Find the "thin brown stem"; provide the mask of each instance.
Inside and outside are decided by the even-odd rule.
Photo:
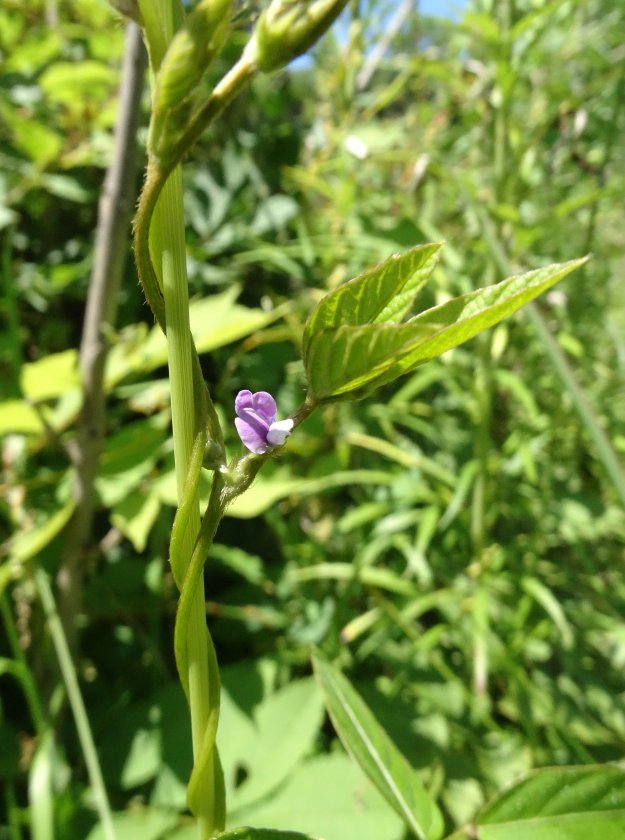
[[[120,109],[114,136],[113,156],[106,174],[99,205],[93,269],[90,281],[80,351],[80,366],[83,394],[83,405],[71,454],[76,471],[74,483],[75,512],[67,527],[62,563],[57,576],[59,609],[70,648],[74,653],[77,645],[75,618],[81,609],[85,551],[89,543],[94,513],[94,485],[105,433],[106,399],[104,384],[105,366],[108,350],[106,330],[115,324],[121,280],[127,256],[127,244],[135,192],[137,161],[136,135],[146,59],[140,31],[136,24],[130,22],[126,31],[126,43],[120,89]]]

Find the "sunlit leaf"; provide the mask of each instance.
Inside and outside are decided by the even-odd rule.
[[[58,396],[79,385],[78,360],[77,350],[72,349],[44,356],[37,361],[23,365],[20,377],[21,388],[25,396],[31,400],[43,400]]]
[[[21,400],[9,400],[0,403],[0,435],[4,435],[12,433],[25,434],[40,434],[44,429],[43,422],[35,410],[27,403]]]
[[[324,330],[343,325],[359,326],[376,323],[393,323],[401,320],[417,294],[429,277],[437,261],[442,242],[419,246],[401,255],[393,255],[377,266],[346,283],[324,297],[311,314],[305,326],[303,338],[303,351],[306,356],[312,337]]]
[[[283,306],[267,311],[257,308],[246,307],[236,302],[241,288],[234,286],[219,294],[210,296],[191,302],[189,311],[191,328],[198,353],[205,353],[239,340],[279,319],[287,310]],[[113,347],[108,359],[106,377],[108,387],[114,386],[130,373],[150,371],[167,363],[167,345],[165,337],[159,327],[154,327],[145,339],[135,336],[129,346],[121,342]]]
[[[144,492],[137,490],[125,497],[115,505],[111,513],[111,522],[132,544],[136,552],[140,553],[145,549],[148,537],[160,510],[160,501],[154,492]]]
[[[346,395],[361,396],[466,341],[510,315],[584,263],[585,258],[510,277],[498,284],[463,295],[426,311],[402,324],[375,324],[364,326],[344,325],[314,333],[305,353],[305,363],[312,396],[318,400],[330,399]]]
[[[469,835],[480,840],[542,840],[587,840],[594,837],[603,840],[621,840],[625,835],[625,772],[622,768],[610,765],[592,765],[579,767],[548,768],[536,771],[497,798],[480,813]]]

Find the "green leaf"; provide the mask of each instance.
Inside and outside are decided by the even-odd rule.
[[[521,579],[523,589],[542,606],[552,619],[559,631],[564,650],[571,650],[574,645],[574,633],[563,608],[556,596],[542,583],[538,579],[526,576]]]
[[[71,61],[54,63],[44,70],[39,79],[40,86],[51,102],[64,104],[71,108],[78,110],[83,107],[85,101],[100,101],[113,90],[117,82],[118,72],[114,67],[104,63],[92,60],[83,60],[79,62]]]
[[[147,543],[147,539],[159,513],[161,505],[157,495],[151,491],[146,493],[141,490],[135,490],[118,502],[111,513],[111,522],[132,544],[137,553],[143,552]]]
[[[246,827],[242,827],[227,832],[218,836],[217,840],[315,840],[311,835],[288,831],[282,831],[274,829],[261,829]]]
[[[189,310],[191,328],[198,353],[205,353],[239,340],[279,319],[289,306],[279,307],[267,312],[257,308],[249,308],[236,303],[241,287],[235,286],[222,293],[191,302]],[[131,373],[150,371],[167,363],[167,346],[166,339],[159,327],[154,327],[145,339],[138,332],[128,345],[122,342],[115,345],[109,354],[106,373],[107,388],[111,388]]]
[[[361,769],[342,752],[314,757],[302,762],[288,776],[274,794],[242,812],[230,815],[235,822],[260,826],[272,826],[284,830],[295,829],[326,840],[390,840],[404,836],[402,823],[380,794],[363,774]]]
[[[311,678],[293,682],[263,700],[254,711],[251,718],[246,716],[242,721],[224,694],[221,731],[229,733],[237,732],[236,743],[229,743],[230,739],[225,739],[220,749],[229,790],[229,807],[233,810],[240,810],[262,800],[281,785],[311,750],[324,718],[323,704],[313,680]],[[234,775],[237,766],[245,768],[248,775],[243,783],[235,787]],[[233,718],[237,721],[236,726],[232,725]]]
[[[315,399],[322,401],[350,394],[359,397],[455,347],[494,325],[546,290],[585,262],[587,257],[561,264],[556,264],[521,275],[515,275],[498,284],[463,295],[426,311],[402,324],[373,324],[365,326],[341,326],[313,335],[304,358],[310,389]]]
[[[435,243],[416,247],[404,254],[392,256],[372,269],[346,283],[324,297],[311,314],[304,328],[303,341],[303,351],[305,358],[313,336],[324,330],[343,325],[360,326],[376,323],[395,323],[403,318],[416,295],[425,284],[437,262],[442,243]]]
[[[39,554],[64,528],[73,514],[76,504],[74,500],[70,500],[63,507],[52,514],[40,524],[27,531],[18,532],[12,541],[10,553],[12,558],[22,562],[32,558]]]
[[[390,804],[420,840],[439,838],[443,829],[442,818],[436,805],[424,788],[419,777],[379,724],[369,709],[345,677],[317,653],[312,658],[315,672],[325,698],[329,714],[344,746]]]
[[[178,821],[178,816],[175,812],[159,810],[155,808],[146,808],[125,813],[113,813],[113,821],[116,837],[125,840],[161,840],[165,832],[175,826]],[[101,825],[96,825],[88,835],[87,840],[104,840],[110,835],[102,829]]]
[[[13,142],[17,148],[29,158],[35,164],[40,167],[44,167],[52,162],[60,155],[63,145],[63,138],[54,129],[34,120],[24,120],[22,116],[11,124]]]
[[[619,767],[608,765],[591,765],[578,767],[546,768],[535,772],[498,797],[479,814],[477,820],[477,834],[470,834],[480,840],[586,840],[593,838],[604,840],[622,840],[625,835],[625,771]]]
[[[0,403],[0,437],[10,433],[27,434],[40,434],[44,429],[43,422],[35,410],[23,400],[9,400]]]
[[[278,501],[291,495],[308,496],[345,486],[372,484],[377,485],[383,484],[390,485],[394,483],[395,477],[393,473],[380,470],[347,470],[338,472],[319,478],[296,478],[275,476],[265,479],[261,475],[245,493],[235,499],[226,510],[226,515],[238,518],[251,518],[261,515]]]
[[[78,355],[76,350],[72,349],[48,355],[35,362],[24,364],[21,369],[20,384],[23,394],[30,400],[35,401],[53,398],[79,386],[80,380],[78,369]]]
[[[103,504],[108,507],[116,506],[132,492],[150,472],[161,455],[166,438],[164,431],[153,418],[128,424],[118,432],[110,437],[101,456],[96,484],[97,491]]]

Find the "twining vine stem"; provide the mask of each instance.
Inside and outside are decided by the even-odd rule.
[[[178,673],[190,706],[193,733],[194,765],[188,787],[188,804],[197,818],[201,839],[206,840],[225,826],[225,796],[223,775],[215,742],[220,705],[220,679],[214,646],[205,622],[202,572],[204,563],[227,504],[247,488],[268,456],[247,455],[226,466],[223,432],[202,372],[187,316],[181,317],[180,305],[188,306],[188,291],[180,233],[182,197],[178,166],[204,129],[214,121],[256,73],[254,37],[238,61],[216,86],[204,104],[198,106],[185,127],[176,126],[176,138],[158,136],[155,153],[150,141],[146,176],[135,219],[134,249],[139,279],[155,319],[168,338],[179,503],[173,526],[170,547],[171,568],[180,596],[174,632],[174,648]],[[153,82],[174,29],[173,10],[167,6],[142,2]],[[209,448],[214,476],[206,510],[197,531],[198,502],[201,470]],[[187,421],[180,413],[181,406],[193,407],[192,431],[176,429],[174,404],[183,427]],[[302,422],[313,409],[307,401],[293,415],[294,426]],[[150,229],[155,212],[159,221],[151,238]],[[189,372],[188,361],[192,371],[185,384],[180,379]]]

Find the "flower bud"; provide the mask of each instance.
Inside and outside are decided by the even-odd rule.
[[[157,78],[154,106],[155,111],[162,112],[176,108],[189,96],[221,49],[225,41],[232,14],[232,0],[201,0],[194,10],[189,14],[180,30],[176,33],[162,61]]]
[[[262,72],[271,72],[284,66],[292,60],[306,51],[323,35],[346,5],[349,0],[273,0],[260,17],[255,34],[256,64]]]
[[[209,438],[206,443],[203,459],[203,467],[208,470],[221,470],[225,463],[225,455],[222,446],[214,440]]]

